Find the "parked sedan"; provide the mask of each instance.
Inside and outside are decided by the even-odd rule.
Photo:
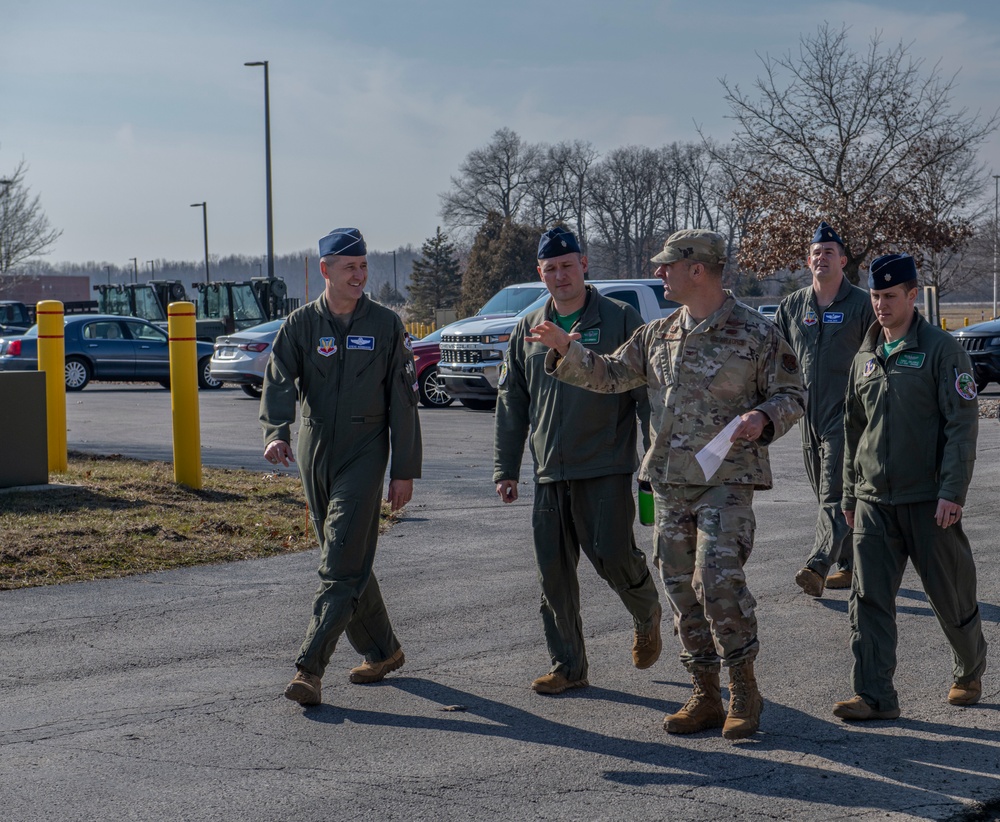
[[[113,315],[86,314],[66,316],[64,321],[66,390],[80,391],[91,381],[156,381],[169,389],[169,347],[167,333],[159,327],[138,318]],[[0,338],[0,371],[35,371],[38,365],[37,347],[38,325],[33,325],[25,334]],[[211,376],[209,366],[212,350],[211,343],[197,342],[198,384],[205,389],[220,388],[222,383]]]
[[[442,329],[438,329],[424,337],[414,341],[412,346],[417,376],[420,401],[427,408],[442,408],[451,405],[455,399],[446,392],[444,384],[439,375],[437,365],[440,359],[440,344]]]
[[[284,322],[284,317],[242,330],[234,334],[217,338],[211,360],[211,373],[214,378],[222,382],[239,384],[246,395],[256,398],[261,396],[264,373],[269,359],[274,340],[278,331]]]

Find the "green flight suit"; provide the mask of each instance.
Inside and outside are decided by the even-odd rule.
[[[843,428],[843,405],[851,364],[868,330],[875,320],[868,292],[851,284],[845,276],[832,303],[823,309],[819,308],[812,285],[797,291],[781,300],[774,320],[799,358],[808,395],[806,413],[799,423],[806,473],[820,505],[813,549],[805,564],[825,578],[834,564],[847,571],[853,567],[850,532],[840,506],[842,491],[844,437]]]
[[[278,332],[265,374],[260,412],[265,446],[276,439],[288,442],[298,400],[302,419],[296,453],[311,518],[320,546],[320,586],[314,600],[312,620],[295,664],[309,672],[321,677],[339,638],[345,631],[352,646],[372,663],[385,660],[399,649],[372,567],[377,540],[380,505],[386,467],[391,453],[390,478],[409,479],[420,477],[421,441],[417,411],[418,391],[411,351],[399,316],[362,295],[346,329],[332,316],[324,296],[294,311]]]
[[[908,557],[920,577],[928,600],[952,648],[954,680],[963,683],[980,677],[985,667],[986,651],[976,593],[976,572],[972,553],[960,521],[944,529],[935,522],[935,512],[940,498],[963,506],[975,463],[978,413],[973,369],[967,354],[952,336],[916,315],[901,345],[886,359],[882,351],[883,331],[877,324],[869,332],[852,365],[845,407],[845,448],[843,510],[855,512],[854,546],[856,567],[849,604],[854,660],[852,679],[855,692],[880,711],[899,708],[893,681],[896,659],[895,601]]]
[[[573,681],[588,677],[588,666],[583,637],[577,569],[581,548],[593,564],[596,571],[621,598],[639,631],[650,629],[660,609],[655,583],[633,533],[635,506],[631,481],[638,464],[636,448],[637,412],[647,432],[650,406],[644,390],[620,396],[599,396],[557,381],[543,372],[547,347],[523,340],[531,327],[554,316],[551,298],[545,306],[521,319],[513,331],[502,371],[495,422],[495,457],[493,481],[518,480],[525,442],[529,434],[536,484],[532,517],[535,553],[542,593],[540,610],[552,669]],[[642,317],[631,307],[606,297],[587,285],[587,302],[572,331],[582,333],[582,344],[603,354],[614,350],[642,325]]]

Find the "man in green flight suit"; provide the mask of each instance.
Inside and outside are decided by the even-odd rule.
[[[850,283],[843,273],[847,260],[843,241],[826,221],[820,223],[809,245],[807,263],[812,275],[812,284],[785,297],[778,306],[775,321],[799,359],[807,395],[806,414],[799,422],[805,468],[819,505],[813,550],[802,569],[796,574],[795,581],[809,596],[820,597],[825,588],[850,588],[853,563],[850,531],[840,507],[843,470],[843,403],[850,366],[869,328],[875,321],[868,293]]]
[[[357,228],[340,228],[319,240],[320,269],[326,281],[324,293],[315,301],[292,312],[276,336],[265,375],[260,411],[267,461],[287,465],[294,460],[289,438],[297,400],[302,408],[297,451],[304,491],[320,547],[319,585],[307,634],[296,660],[297,673],[285,690],[286,697],[305,706],[321,702],[321,678],[342,632],[366,661],[350,671],[351,683],[374,683],[404,664],[404,653],[391,625],[372,566],[376,548],[384,474],[391,455],[388,501],[395,511],[411,500],[414,478],[420,477],[421,441],[417,409],[418,394],[412,352],[398,315],[372,301],[363,291],[367,280],[366,243]]]
[[[977,390],[968,354],[950,334],[927,323],[914,309],[917,292],[917,269],[911,256],[893,253],[876,258],[870,265],[869,286],[878,325],[872,327],[853,363],[846,399],[843,512],[854,533],[855,571],[849,604],[855,697],[835,704],[833,714],[845,720],[895,719],[901,714],[893,681],[896,659],[895,601],[908,557],[919,575],[930,604],[952,649],[954,681],[948,694],[949,704],[972,705],[980,699],[987,652],[976,595],[976,571],[971,549],[961,525],[962,512],[973,471],[978,430]]]
[[[640,470],[640,479],[651,480],[656,504],[655,555],[682,648],[681,662],[691,674],[693,689],[687,704],[663,720],[667,733],[687,734],[721,726],[725,739],[743,739],[758,731],[763,702],[755,677],[754,662],[759,650],[754,598],[748,588],[744,568],[753,548],[755,525],[752,503],[754,490],[772,487],[767,445],[788,431],[804,412],[804,394],[797,358],[774,324],[723,290],[726,240],[716,232],[697,229],[676,232],[667,239],[663,251],[652,259],[667,296],[684,306],[672,316],[645,324],[612,354],[601,354],[580,345],[578,332],[570,334],[548,319],[531,328],[527,341],[549,346],[544,369],[562,381],[600,393],[622,393],[647,385],[651,401],[652,440]],[[720,661],[730,669],[730,702],[727,714],[720,698]]]
[[[535,472],[534,506],[532,516],[536,560],[542,589],[541,614],[552,665],[550,671],[532,682],[532,690],[545,695],[588,686],[588,663],[584,646],[577,569],[581,548],[628,609],[634,622],[633,664],[642,670],[654,664],[661,652],[660,622],[662,614],[655,583],[632,532],[635,508],[631,481],[638,464],[636,449],[637,412],[647,432],[650,406],[644,390],[621,396],[599,396],[561,383],[544,373],[545,347],[524,341],[530,328],[547,318],[580,332],[584,346],[599,352],[611,352],[643,324],[641,316],[632,307],[604,297],[584,281],[588,263],[573,232],[558,226],[541,235],[537,269],[551,296],[544,306],[522,318],[513,331],[501,373],[495,423],[495,458],[493,479],[502,502],[513,503],[518,497],[518,482],[525,441],[529,434]]]

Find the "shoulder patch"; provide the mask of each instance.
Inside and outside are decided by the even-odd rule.
[[[803,321],[806,326],[813,326],[817,324],[819,320],[817,315],[814,310],[810,309],[804,316]]]
[[[508,364],[506,360],[504,360],[500,367],[498,379],[498,386],[504,386],[506,382],[508,375]]]
[[[865,364],[863,370],[863,375],[867,377],[874,373],[876,365],[876,359],[872,356]]]
[[[966,372],[958,375],[956,379],[955,386],[957,392],[963,399],[971,401],[977,397],[977,389],[974,377],[970,374]]]
[[[782,355],[782,367],[788,374],[794,374],[798,372],[798,364],[796,356],[794,354],[786,353]]]

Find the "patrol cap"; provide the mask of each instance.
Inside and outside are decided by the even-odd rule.
[[[702,229],[691,229],[675,232],[666,240],[663,251],[652,258],[651,262],[658,265],[685,259],[715,264],[724,264],[727,260],[725,238],[718,233]]]
[[[574,234],[563,226],[557,226],[542,234],[538,246],[537,259],[542,260],[561,256],[572,253],[582,253],[580,246]]]
[[[335,229],[319,240],[319,253],[320,257],[331,255],[344,256],[367,256],[366,244],[362,234],[357,228],[344,227]]]
[[[822,221],[816,230],[810,244],[829,242],[834,242],[840,244],[843,248],[844,244],[837,232],[826,222]]]
[[[912,283],[915,288],[918,275],[914,259],[908,254],[889,254],[875,258],[870,265],[868,283],[870,290],[883,290],[898,285]]]

